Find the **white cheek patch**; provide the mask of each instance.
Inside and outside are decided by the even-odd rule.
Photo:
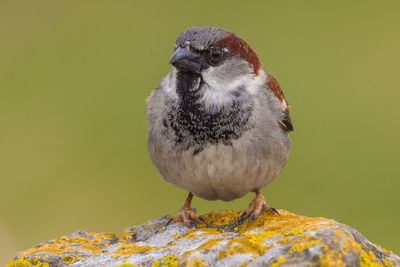
[[[223,106],[228,105],[233,102],[234,96],[233,92],[239,90],[245,90],[248,94],[252,95],[256,95],[259,89],[265,87],[265,79],[266,75],[264,71],[260,71],[256,77],[253,73],[243,74],[233,78],[228,77],[229,73],[227,75],[223,75],[224,69],[219,70],[220,67],[210,67],[206,72],[202,73],[203,79],[206,84],[203,89],[204,94],[202,100],[208,110],[212,112],[216,112],[220,110]]]
[[[247,89],[250,94],[252,95],[256,95],[256,94],[260,88],[265,88],[266,86],[266,74],[264,70],[262,69],[260,69],[258,74],[257,76],[253,76],[253,77],[250,82],[249,80],[248,83],[249,85]]]

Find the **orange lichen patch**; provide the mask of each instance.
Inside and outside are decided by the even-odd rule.
[[[245,267],[251,262],[245,262],[241,264],[240,263],[239,267]]]
[[[158,259],[152,263],[152,267],[174,267],[178,266],[177,256],[173,256],[169,255]]]
[[[20,258],[7,264],[6,267],[49,267],[49,265],[48,263],[38,262],[34,260],[27,259],[23,257],[20,257]]]
[[[276,260],[272,260],[269,262],[270,266],[271,267],[278,267],[283,263],[285,262],[285,258],[282,256],[278,257]]]
[[[331,251],[330,251],[321,255],[320,254],[320,259],[321,267],[330,266],[345,267],[345,263],[342,260],[342,255],[338,252],[333,250]]]
[[[207,266],[206,263],[205,263],[200,259],[196,257],[193,257],[189,259],[190,260],[184,261],[184,262],[180,264],[180,266],[185,267],[205,267]]]
[[[214,238],[208,240],[195,249],[188,251],[187,251],[183,254],[183,258],[190,256],[193,253],[197,251],[202,251],[206,253],[208,252],[208,250],[214,247],[220,243],[223,239],[221,238]]]

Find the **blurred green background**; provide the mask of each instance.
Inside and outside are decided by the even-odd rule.
[[[158,1],[0,1],[0,180],[2,191],[0,195],[0,265],[12,258],[18,251],[78,229],[119,233],[125,228],[167,214],[176,214],[186,195],[185,191],[168,184],[161,179],[150,161],[146,148],[145,99],[170,69],[168,63],[177,35],[190,26],[217,26],[231,30],[248,42],[258,53],[268,71],[277,78],[293,108],[291,112],[295,130],[292,134],[291,156],[286,167],[279,177],[263,191],[270,205],[304,215],[329,217],[356,228],[369,239],[399,254],[400,250],[400,211],[399,124],[400,1],[261,1],[257,2],[229,1]],[[244,209],[252,198],[252,194],[232,202],[193,200],[200,213],[223,209]]]

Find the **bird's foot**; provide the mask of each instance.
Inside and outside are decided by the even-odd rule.
[[[278,214],[279,216],[279,213],[275,208],[268,206],[263,195],[258,191],[260,190],[255,190],[256,196],[252,201],[249,206],[249,208],[244,211],[239,218],[239,221],[242,221],[248,218],[248,223],[250,223],[250,221],[255,220],[259,217],[259,215],[265,212],[274,213]]]
[[[174,223],[180,222],[184,224],[186,226],[190,228],[195,227],[197,227],[196,223],[200,223],[205,221],[202,218],[196,214],[196,209],[191,207],[191,203],[193,196],[193,195],[190,191],[185,201],[183,206],[181,208],[178,216],[172,218],[167,222],[167,226]]]
[[[183,206],[180,210],[179,215],[170,219],[167,224],[168,225],[179,222],[183,223],[186,226],[190,228],[197,227],[197,224],[202,222],[204,221],[201,217],[196,214],[196,212],[195,208],[187,207]]]

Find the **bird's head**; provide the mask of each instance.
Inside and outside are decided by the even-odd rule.
[[[227,90],[232,87],[232,83],[236,85],[245,79],[251,79],[255,77],[263,70],[262,65],[255,51],[245,42],[234,34],[224,29],[211,27],[191,27],[179,35],[176,41],[175,50],[171,58],[170,62],[178,71],[183,72],[194,73],[201,76],[204,81],[213,88],[217,90]]]

